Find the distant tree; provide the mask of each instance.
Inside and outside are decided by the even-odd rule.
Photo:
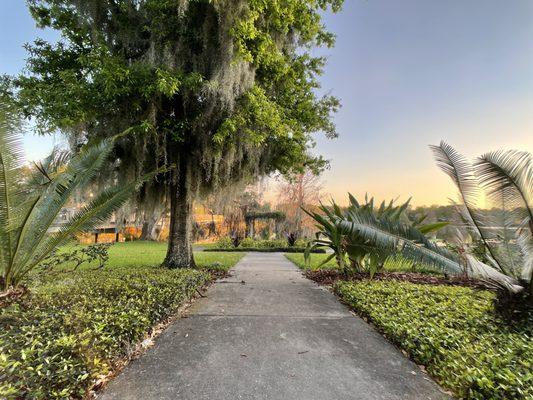
[[[145,209],[140,215],[140,219],[142,223],[141,227],[141,231],[140,240],[150,240],[154,241],[158,239],[159,233],[156,228],[158,223],[163,220],[167,212],[167,208],[165,203]]]
[[[285,227],[286,233],[294,235],[298,238],[302,237],[304,233],[304,227],[308,227],[313,224],[312,220],[307,213],[304,212],[302,208],[311,208],[318,205],[323,195],[323,184],[320,177],[308,169],[303,172],[282,179],[278,186],[278,208],[286,213]]]
[[[157,204],[165,197],[170,197],[170,230],[168,252],[164,263],[169,267],[188,267],[194,265],[191,242],[193,201],[196,196],[233,182],[278,172],[285,174],[307,167],[317,170],[325,165],[324,159],[309,155],[313,132],[321,131],[331,138],[337,134],[329,116],[338,106],[338,101],[331,96],[317,97],[316,90],[325,59],[310,55],[313,46],[333,46],[334,36],[326,31],[321,21],[322,10],[340,10],[342,0],[84,0],[28,0],[29,8],[38,26],[59,29],[63,37],[56,45],[39,40],[28,46],[27,75],[16,78],[13,83],[18,94],[18,102],[27,115],[36,117],[42,133],[60,129],[68,133],[73,146],[129,129],[138,133],[119,140],[114,150],[115,161],[109,169],[123,179],[163,166],[174,165],[173,169],[141,192],[145,200]]]

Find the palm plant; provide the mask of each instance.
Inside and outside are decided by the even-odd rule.
[[[533,303],[533,288],[532,284],[533,272],[533,159],[530,153],[512,150],[506,151],[501,150],[487,153],[479,157],[472,163],[445,142],[441,142],[439,146],[431,146],[438,165],[451,178],[458,188],[461,201],[457,208],[462,218],[467,224],[469,232],[473,239],[481,242],[486,252],[487,265],[469,256],[473,272],[494,282],[510,296],[528,297]],[[483,194],[489,206],[498,208],[498,220],[490,220],[478,206],[477,201]]]
[[[112,150],[115,138],[106,139],[97,143],[85,146],[80,153],[66,161],[66,157],[62,157],[61,166],[56,163],[57,156],[39,165],[37,172],[41,177],[24,181],[22,177],[23,160],[19,134],[15,133],[6,113],[0,113],[0,291],[5,291],[20,284],[22,279],[58,247],[73,239],[76,233],[89,230],[104,222],[122,205],[129,199],[133,191],[146,181],[152,178],[156,173],[148,174],[133,182],[104,190],[81,209],[56,232],[50,232],[51,225],[76,189],[88,183],[101,169]]]
[[[331,207],[321,204],[319,209],[320,213],[306,211],[317,223],[318,232],[315,240],[306,252],[306,259],[309,259],[310,249],[318,247],[328,247],[334,251],[323,263],[335,258],[340,268],[346,274],[351,271],[360,272],[368,272],[372,275],[382,268],[387,258],[401,253],[405,259],[435,267],[449,273],[460,273],[463,269],[457,257],[452,253],[435,245],[428,240],[425,235],[443,227],[447,223],[439,223],[422,225],[423,218],[411,222],[406,216],[405,211],[409,205],[410,200],[400,205],[395,205],[393,200],[388,203],[382,202],[379,207],[375,207],[373,198],[365,199],[365,203],[361,204],[350,194],[350,204],[344,211],[333,200]],[[345,263],[348,258],[349,264]]]

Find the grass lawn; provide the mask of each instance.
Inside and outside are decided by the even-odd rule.
[[[298,253],[288,253],[284,256],[295,264],[301,269],[306,270],[329,269],[337,269],[337,262],[333,259],[329,261],[325,264],[321,266],[319,265],[331,254],[310,254],[310,264],[308,267],[305,263],[304,254]]]
[[[360,281],[356,282],[340,282],[335,287],[337,294],[358,313],[366,317],[393,342],[406,351],[415,362],[426,366],[428,372],[436,378],[440,384],[456,393],[459,398],[474,399],[533,399],[533,315],[529,320],[510,325],[495,314],[493,306],[494,293],[487,291],[454,286],[421,285],[404,282],[384,281]]]
[[[102,270],[95,270],[84,267],[74,272],[60,272],[49,274],[34,274],[28,282],[30,293],[0,309],[0,399],[56,399],[83,398],[97,381],[114,370],[151,332],[153,327],[170,317],[204,285],[213,279],[208,270],[227,270],[243,257],[244,253],[196,253],[195,257],[199,268],[170,270],[159,267],[166,251],[165,243],[130,242],[113,245],[109,251],[109,262]]]
[[[296,253],[288,253],[284,255],[301,269],[314,271],[324,269],[337,269],[337,264],[334,258],[321,266],[322,262],[328,258],[331,254],[310,254],[310,266],[305,265],[304,254]],[[439,272],[429,267],[422,266],[418,266],[413,269],[412,263],[402,259],[395,260],[390,259],[385,262],[384,271],[391,272],[413,272],[433,274],[439,274]]]
[[[109,260],[105,268],[127,267],[150,266],[159,266],[164,259],[167,249],[167,244],[162,242],[139,241],[116,243],[109,248]],[[203,268],[211,266],[217,262],[223,269],[227,270],[237,263],[244,255],[230,252],[220,252],[216,253],[196,251],[194,255],[198,267]],[[66,250],[71,250],[79,246],[72,245],[64,248]],[[94,265],[85,265],[86,268],[94,267]]]

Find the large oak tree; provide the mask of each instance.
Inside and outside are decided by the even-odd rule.
[[[148,207],[169,198],[171,215],[169,244],[165,264],[169,267],[185,267],[194,265],[191,242],[193,200],[196,196],[236,182],[276,172],[289,173],[308,167],[318,169],[324,165],[324,159],[310,155],[313,133],[322,132],[333,138],[336,134],[330,115],[338,106],[338,101],[331,96],[318,97],[316,91],[325,59],[311,55],[314,46],[333,46],[333,36],[326,31],[321,21],[321,12],[328,10],[338,11],[343,0],[28,0],[31,12],[39,27],[50,27],[61,31],[61,39],[57,44],[38,40],[28,46],[27,73],[12,80],[18,102],[28,116],[36,117],[42,134],[59,129],[69,135],[73,146],[128,130],[133,132],[117,142],[109,172],[122,179],[166,165],[172,170],[143,191],[140,202]]]

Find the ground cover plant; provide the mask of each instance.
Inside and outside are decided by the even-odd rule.
[[[198,269],[184,269],[170,270],[159,266],[165,255],[166,247],[164,243],[132,242],[115,244],[109,248],[109,262],[101,269],[95,271],[92,265],[82,265],[74,272],[52,274],[35,272],[24,283],[30,288],[28,293],[5,304],[0,310],[0,398],[16,399],[20,398],[51,399],[82,398],[95,383],[122,364],[140,342],[150,334],[153,327],[171,316],[200,289],[213,278],[211,271],[226,271],[244,255],[239,253],[198,253]]]
[[[425,366],[428,372],[437,379],[442,386],[452,390],[459,398],[474,399],[529,399],[533,397],[533,340],[533,313],[526,319],[510,324],[494,312],[494,292],[454,286],[420,285],[404,282],[367,280],[358,282],[340,282],[335,285],[335,290],[342,300],[348,304],[361,315],[367,318],[394,343],[407,352],[414,361]]]

